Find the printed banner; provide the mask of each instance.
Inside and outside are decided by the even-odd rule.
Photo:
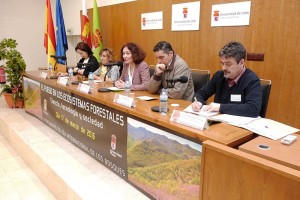
[[[161,12],[143,13],[141,15],[141,30],[154,30],[163,29],[163,13],[161,10]]]
[[[177,4],[172,5],[172,31],[176,31],[195,30],[199,30],[200,12],[200,0],[196,2]]]
[[[211,25],[212,27],[221,26],[240,26],[249,25],[250,18],[251,2],[252,1],[247,1],[245,2],[233,3],[214,5],[212,7],[211,21]]]
[[[59,133],[68,140],[83,151],[101,163],[123,179],[127,179],[127,132],[127,119],[122,112],[98,103],[91,100],[46,84],[41,83],[41,90],[42,110],[43,120],[46,124]]]

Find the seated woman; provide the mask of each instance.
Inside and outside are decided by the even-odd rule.
[[[101,59],[101,63],[99,68],[94,72],[93,71],[94,79],[97,80],[103,80],[106,73],[107,73],[106,78],[106,80],[109,80],[114,82],[118,79],[119,79],[120,74],[119,71],[119,66],[115,65],[112,66],[110,71],[107,74],[108,67],[104,65],[115,62],[113,50],[112,50],[108,48],[103,48],[100,52]]]
[[[80,74],[88,78],[89,72],[93,72],[97,70],[99,67],[98,61],[97,60],[95,56],[93,56],[93,53],[90,47],[84,42],[80,42],[76,45],[75,50],[82,58],[79,61],[77,65],[74,69],[74,75]],[[58,73],[59,76],[66,76],[69,74],[67,73]]]
[[[147,90],[150,78],[149,68],[148,64],[144,61],[146,54],[137,44],[133,43],[126,43],[121,49],[121,58],[124,63],[122,73],[120,79],[115,82],[115,86],[119,88],[124,88],[125,81],[128,77],[128,79],[131,84],[131,90]]]

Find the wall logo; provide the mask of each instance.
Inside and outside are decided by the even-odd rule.
[[[188,9],[189,8],[185,7],[183,9],[183,17],[186,18],[187,18],[188,13]]]
[[[214,21],[218,21],[219,19],[219,15],[220,15],[218,10],[215,10],[213,15],[214,19]]]
[[[144,27],[146,24],[146,18],[142,18],[142,23]]]
[[[112,135],[111,138],[111,147],[114,151],[116,148],[116,141],[117,139],[115,135]]]

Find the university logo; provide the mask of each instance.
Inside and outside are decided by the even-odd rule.
[[[188,12],[188,8],[184,7],[183,10],[183,17],[186,18],[187,18]]]
[[[142,23],[144,27],[146,24],[146,18],[142,18]]]
[[[116,148],[116,139],[117,139],[115,135],[112,135],[111,138],[111,147],[114,151]]]
[[[214,21],[218,21],[219,19],[219,11],[217,10],[215,10],[213,15],[214,19]]]

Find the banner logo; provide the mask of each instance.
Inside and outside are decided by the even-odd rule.
[[[117,139],[115,135],[112,135],[111,138],[111,147],[114,151],[116,148],[116,141]]]

